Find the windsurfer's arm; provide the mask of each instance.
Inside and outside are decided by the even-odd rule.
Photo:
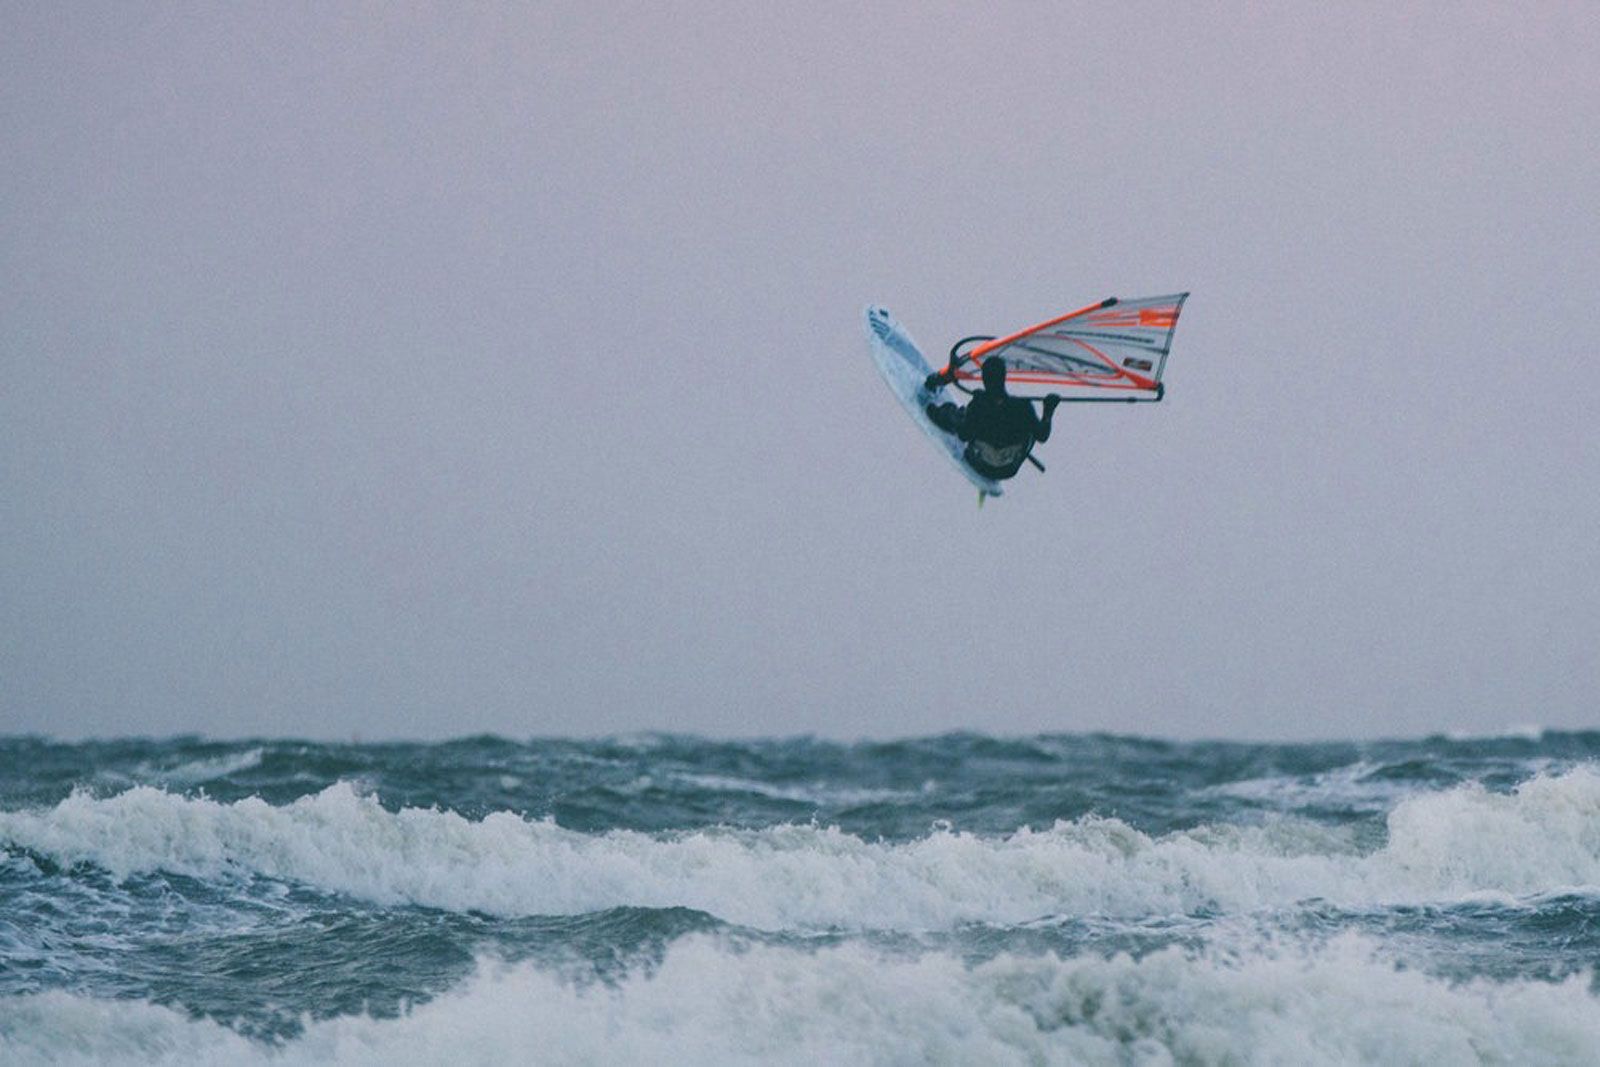
[[[1051,432],[1053,415],[1057,405],[1062,401],[1060,395],[1052,393],[1043,400],[1043,414],[1038,418],[1039,425],[1034,439],[1038,443],[1043,443],[1049,440]]]

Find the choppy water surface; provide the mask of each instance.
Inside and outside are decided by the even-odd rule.
[[[71,743],[0,738],[0,1062],[602,1062],[1497,1063],[1600,1061],[1600,1006],[1593,974],[1600,950],[1600,733],[1513,736],[1354,744],[1182,744],[1094,735],[1001,739],[962,734],[889,743],[723,742],[660,735],[595,741],[472,739],[429,745],[178,739]]]

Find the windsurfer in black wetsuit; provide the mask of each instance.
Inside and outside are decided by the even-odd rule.
[[[1034,444],[1046,442],[1050,436],[1053,413],[1062,398],[1054,393],[1044,398],[1042,418],[1036,414],[1029,400],[1008,394],[1005,387],[1006,367],[1002,357],[994,356],[982,362],[981,371],[984,388],[975,392],[965,408],[952,403],[926,405],[925,412],[935,425],[967,443],[963,458],[972,468],[985,477],[1001,480],[1014,476],[1027,459]],[[953,365],[927,379],[926,388],[932,391],[955,377]]]

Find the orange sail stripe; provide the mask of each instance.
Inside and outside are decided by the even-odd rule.
[[[1084,307],[1059,317],[1035,325],[1006,336],[986,342],[969,352],[969,358],[981,362],[982,357],[989,352],[1012,343],[1028,335],[1090,313],[1104,306],[1104,300]]]
[[[1121,378],[1134,383],[1130,388],[1154,389],[1156,384],[1153,380],[1141,377],[1124,368],[1117,366],[1115,362],[1102,351],[1081,339],[1071,338],[1074,343],[1090,352]],[[1083,380],[1083,384],[1089,385],[1091,380]]]

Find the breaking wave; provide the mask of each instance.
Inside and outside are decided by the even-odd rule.
[[[1282,817],[1257,826],[1219,825],[1151,837],[1114,818],[1088,817],[994,837],[938,830],[916,840],[890,843],[812,825],[649,834],[619,829],[590,835],[501,811],[477,821],[437,809],[390,810],[346,782],[280,807],[252,797],[229,804],[140,786],[106,799],[79,792],[46,810],[0,812],[0,842],[64,866],[89,863],[120,877],[159,870],[213,880],[264,875],[382,904],[404,903],[506,916],[575,914],[619,907],[689,907],[752,928],[929,930],[976,922],[1017,923],[1044,916],[1185,914],[1279,907],[1315,897],[1345,907],[1600,891],[1600,774],[1582,766],[1564,774],[1535,776],[1507,794],[1470,785],[1403,798],[1387,815],[1387,841],[1365,851],[1340,828]]]
[[[482,963],[475,978],[396,1019],[355,1015],[308,1024],[302,1036],[277,1049],[253,1043],[219,1025],[145,1002],[91,1000],[60,992],[0,999],[0,1058],[11,1063],[338,1063],[359,1064],[551,1062],[869,1063],[1022,1062],[1073,1064],[1180,1063],[1590,1063],[1600,1048],[1600,1011],[1586,981],[1453,984],[1384,962],[1370,942],[1350,934],[1321,947],[1222,959],[1167,949],[1144,957],[1001,957],[970,967],[948,954],[890,957],[855,943],[813,951],[766,945],[735,947],[715,936],[697,935],[675,943],[658,966],[607,985],[525,965]]]

